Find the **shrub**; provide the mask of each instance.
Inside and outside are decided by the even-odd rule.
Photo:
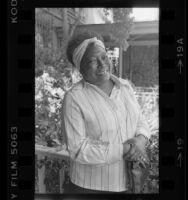
[[[151,137],[148,144],[147,149],[148,154],[150,161],[149,175],[145,183],[144,191],[142,192],[147,193],[158,193],[159,191],[159,157],[158,159],[159,153],[159,120],[158,99],[158,90],[154,89],[150,94],[145,95],[145,91],[139,92],[135,91],[138,100],[140,104],[141,109],[145,119],[147,120],[151,133]]]
[[[60,112],[63,100],[64,94],[74,83],[80,80],[80,76],[78,72],[72,68],[72,67],[68,62],[65,57],[63,52],[47,48],[42,48],[36,45],[35,54],[36,52],[35,61],[36,74],[35,81],[35,139],[37,144],[41,144],[50,147],[59,145],[64,141],[61,134],[60,117]]]
[[[62,134],[61,133],[60,114],[64,95],[65,91],[67,91],[75,81],[79,80],[79,75],[77,79],[77,74],[73,73],[74,72],[69,71],[69,77],[64,73],[57,75],[55,79],[53,76],[58,73],[54,71],[52,76],[50,76],[51,72],[44,71],[44,73],[40,76],[35,78],[35,133],[36,143],[51,147],[59,145],[63,142]],[[51,71],[54,68],[49,67]]]

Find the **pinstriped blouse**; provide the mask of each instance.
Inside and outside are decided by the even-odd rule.
[[[150,134],[149,128],[140,111],[139,106],[133,92],[132,88],[127,80],[121,79],[111,74],[111,80],[115,83],[110,96],[106,95],[103,91],[96,86],[88,83],[83,80],[79,82],[70,90],[66,94],[64,99],[62,117],[62,131],[66,139],[67,149],[70,155],[70,178],[73,183],[81,187],[94,190],[119,192],[127,190],[127,171],[125,162],[123,159],[123,144],[126,140],[131,138],[138,134],[142,134],[149,138]]]

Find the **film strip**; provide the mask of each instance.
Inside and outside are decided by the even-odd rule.
[[[51,199],[70,198],[66,195],[62,196],[57,194],[53,195],[49,194],[39,195],[34,195],[35,187],[35,116],[34,112],[35,104],[34,96],[35,58],[35,8],[40,7],[74,7],[89,6],[117,7],[117,1],[105,1],[101,2],[97,1],[93,2],[85,1],[68,2],[52,1],[30,1],[9,0],[8,7],[8,16],[7,20],[8,26],[8,134],[8,161],[7,165],[8,169],[8,199]],[[186,40],[185,35],[185,0],[173,1],[166,0],[161,2],[153,1],[142,1],[144,2],[130,1],[125,2],[119,1],[118,7],[145,7],[159,6],[160,10],[159,31],[159,88],[160,96],[159,101],[160,109],[160,129],[159,144],[160,155],[159,164],[160,168],[159,173],[159,194],[136,194],[131,195],[127,194],[127,199],[164,199],[168,198],[173,199],[185,199],[185,139],[185,102],[185,82],[186,84],[185,69],[185,44]],[[126,198],[122,195],[117,198]],[[106,198],[105,195],[100,198]],[[113,195],[108,198],[114,198]]]

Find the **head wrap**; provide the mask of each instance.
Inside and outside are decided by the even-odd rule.
[[[105,47],[102,41],[97,39],[96,37],[88,39],[85,40],[74,50],[73,55],[73,62],[77,69],[80,70],[80,64],[83,56],[89,44],[94,42],[94,43],[99,45],[101,47],[105,49]]]

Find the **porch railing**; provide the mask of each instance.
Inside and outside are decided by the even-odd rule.
[[[67,151],[63,150],[57,152],[55,148],[47,147],[40,145],[35,144],[35,155],[37,163],[35,162],[35,166],[38,163],[40,163],[40,166],[36,166],[35,176],[37,180],[36,179],[37,185],[37,189],[35,186],[35,193],[50,193],[47,190],[45,182],[46,176],[46,166],[44,161],[47,159],[51,160],[52,162],[57,160],[61,162],[59,163],[65,162],[63,163],[68,163],[69,157],[69,155]],[[65,165],[62,165],[59,169],[58,176],[59,178],[58,183],[59,181],[58,187],[59,185],[59,189],[58,193],[63,193],[63,186],[65,179],[65,174],[66,168],[65,170]]]
[[[137,99],[140,104],[141,104],[147,104],[147,101],[151,101],[150,102],[149,104],[154,108],[155,108],[157,104],[158,106],[158,102],[159,94],[158,87],[135,87],[135,94]],[[140,105],[142,106],[144,105]]]

